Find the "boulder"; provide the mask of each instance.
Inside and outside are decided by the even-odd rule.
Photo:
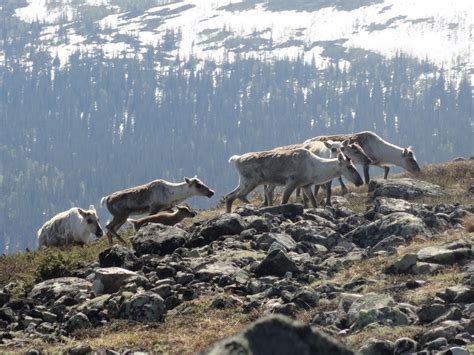
[[[241,269],[232,262],[217,261],[217,262],[208,263],[202,264],[198,266],[194,269],[196,276],[200,281],[208,281],[216,277],[229,276],[233,275]]]
[[[59,298],[66,297],[76,300],[89,298],[90,290],[91,292],[92,283],[86,280],[75,277],[64,277],[62,278],[57,278],[44,281],[34,286],[28,294],[29,299],[30,298],[46,304],[54,304]]]
[[[460,241],[453,242],[439,246],[429,247],[421,249],[418,253],[418,260],[425,262],[447,265],[452,265],[454,264],[470,258],[472,253],[470,243],[461,239]]]
[[[285,232],[291,236],[295,241],[300,242],[309,242],[323,245],[329,249],[337,245],[343,238],[341,234],[330,228],[325,226],[322,226],[317,222],[310,220],[302,220],[295,223],[289,224],[285,228]]]
[[[165,301],[157,294],[149,292],[135,294],[123,302],[120,308],[120,319],[126,319],[144,323],[154,323],[163,321],[166,311]]]
[[[207,245],[216,240],[220,237],[226,235],[239,235],[247,226],[243,218],[239,214],[233,213],[226,213],[212,219],[203,225],[200,229],[196,230],[192,237],[186,244],[187,247],[198,247]]]
[[[245,227],[248,229],[255,229],[256,233],[261,233],[268,232],[271,230],[272,226],[270,222],[267,218],[259,216],[249,216],[244,218],[244,220],[247,226]]]
[[[418,343],[414,340],[410,338],[404,337],[396,340],[394,344],[394,355],[411,354],[416,352],[418,347]]]
[[[236,335],[220,341],[209,348],[202,354],[216,355],[237,354],[260,355],[313,354],[348,355],[354,353],[339,342],[333,338],[321,332],[316,329],[302,323],[294,321],[287,317],[278,315],[261,319],[253,323],[241,332]]]
[[[437,293],[437,296],[444,300],[445,302],[450,303],[474,303],[474,287],[472,287],[461,285],[449,287],[442,292]]]
[[[91,322],[90,322],[88,317],[83,313],[79,312],[67,320],[65,326],[68,331],[71,332],[75,330],[82,329],[91,328],[92,326]]]
[[[276,249],[267,255],[260,263],[255,270],[255,274],[258,276],[272,275],[277,276],[284,276],[287,272],[296,273],[300,271],[294,261],[284,252],[282,250]]]
[[[160,224],[148,224],[141,228],[132,240],[132,244],[135,251],[138,256],[146,254],[153,254],[164,255],[169,254],[178,248],[184,245],[188,237],[188,233],[182,229],[176,226],[167,226]]]
[[[421,205],[409,202],[403,199],[394,198],[386,197],[377,197],[373,202],[373,208],[375,212],[381,214],[385,215],[390,214],[396,212],[403,212],[415,214],[414,212],[421,209],[422,207]]]
[[[419,218],[410,214],[402,212],[397,212],[385,216],[371,223],[359,227],[344,236],[360,247],[372,247],[387,237],[394,235],[401,237],[407,240],[416,235],[421,235],[430,236],[431,233],[425,223]]]
[[[146,285],[148,282],[146,278],[140,275],[135,272],[125,269],[117,267],[110,267],[108,268],[100,268],[96,270],[93,283],[92,290],[95,295],[108,294],[117,292],[124,285],[130,282],[136,282],[142,285]]]
[[[284,233],[265,233],[256,238],[256,243],[259,248],[263,250],[267,251],[274,242],[280,245],[287,251],[293,250],[295,248],[296,244],[292,237]]]
[[[389,197],[409,200],[423,196],[431,196],[436,197],[443,196],[444,193],[440,186],[423,181],[409,178],[401,178],[403,179],[383,180],[370,180],[368,191],[375,197]]]
[[[409,325],[409,318],[399,309],[394,301],[390,296],[381,294],[369,293],[354,301],[350,307],[347,315],[349,323],[354,330],[362,329],[369,324],[377,322],[394,326],[403,325]]]
[[[263,214],[264,213],[268,213],[274,215],[281,215],[286,218],[295,218],[295,217],[303,215],[304,211],[303,205],[299,204],[284,204],[282,205],[272,206],[266,207],[259,209],[259,212]]]
[[[404,255],[386,268],[385,273],[390,274],[397,274],[410,273],[412,269],[412,267],[416,264],[417,260],[417,254],[413,253],[409,253]]]
[[[362,355],[393,355],[394,349],[394,344],[390,341],[386,340],[382,340],[371,338],[368,342],[359,349],[359,353]]]
[[[134,270],[139,263],[138,259],[134,254],[134,252],[130,249],[116,243],[114,246],[101,252],[99,255],[99,263],[101,267],[121,267],[127,269]]]
[[[424,306],[417,311],[417,313],[420,323],[424,324],[433,322],[433,321],[441,316],[448,311],[448,307],[444,305],[435,303],[433,304],[429,304]]]

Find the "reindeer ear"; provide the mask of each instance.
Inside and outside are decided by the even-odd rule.
[[[406,156],[408,153],[408,149],[406,148],[404,148],[402,154],[402,156]]]
[[[340,151],[337,156],[338,159],[341,163],[344,159],[344,156]]]
[[[345,147],[349,145],[349,140],[347,139],[342,142],[342,146]]]
[[[92,204],[91,204],[88,209],[93,211],[96,212],[95,206]]]
[[[186,177],[184,178],[185,182],[189,184],[190,183],[190,179]]]
[[[80,208],[78,208],[78,210],[79,214],[83,217],[86,217],[87,213],[86,211]]]
[[[329,149],[332,149],[332,144],[330,142],[326,141],[323,142],[325,146]]]

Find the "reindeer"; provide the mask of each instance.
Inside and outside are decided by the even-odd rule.
[[[172,226],[180,222],[185,218],[189,217],[192,218],[196,216],[196,212],[192,211],[189,207],[185,206],[176,206],[177,210],[173,212],[164,211],[157,214],[138,219],[127,219],[128,222],[132,223],[133,227],[136,232],[144,225],[151,223],[158,223],[170,226]]]
[[[97,238],[103,237],[103,231],[99,223],[99,219],[93,205],[91,205],[87,211],[78,207],[74,207],[58,214],[43,224],[37,233],[38,237],[38,247],[47,246],[57,246],[68,245],[76,243],[80,245],[83,245],[93,240],[90,236],[94,234]]]
[[[347,140],[343,142],[333,141],[328,140],[322,142],[318,141],[304,142],[306,143],[275,148],[274,150],[283,149],[290,149],[303,148],[307,149],[316,155],[320,157],[328,159],[337,157],[338,152],[341,151],[345,156],[349,158],[355,163],[369,164],[371,161],[357,143],[351,143]],[[272,205],[273,191],[276,186],[272,185],[264,188],[265,194],[265,200],[264,205]],[[326,190],[326,205],[331,205],[331,189],[332,181],[328,181],[324,186]],[[314,194],[315,199],[321,185],[316,185]],[[305,208],[307,205],[307,198],[306,194],[303,194],[303,201]],[[299,187],[295,190],[298,197],[300,194]],[[339,176],[341,183],[343,179]]]
[[[363,164],[365,184],[369,184],[370,180],[369,173],[369,166],[373,165],[385,168],[384,169],[384,179],[387,179],[390,168],[390,165],[394,165],[399,166],[411,173],[417,173],[421,170],[417,162],[413,151],[411,147],[403,148],[386,141],[373,132],[369,131],[365,131],[351,134],[324,136],[315,137],[306,141],[307,142],[318,141],[325,141],[329,140],[334,141],[349,141],[349,143],[358,143],[363,150],[372,162],[368,164]]]
[[[341,153],[334,159],[323,159],[303,148],[297,148],[248,153],[240,156],[234,155],[229,159],[229,163],[234,163],[239,175],[239,185],[231,192],[225,196],[226,206],[226,212],[231,212],[232,203],[237,198],[249,204],[247,195],[258,186],[264,184],[285,186],[282,200],[282,204],[286,204],[293,190],[301,186],[306,193],[314,207],[318,206],[311,192],[311,184],[323,184],[342,174],[358,186],[364,183],[350,160]]]
[[[106,225],[109,244],[112,244],[113,235],[123,243],[126,242],[118,235],[117,231],[125,222],[130,215],[149,213],[150,216],[164,210],[170,209],[187,199],[194,196],[205,196],[210,198],[214,195],[214,191],[207,186],[196,176],[192,178],[184,178],[185,181],[180,183],[174,183],[163,180],[155,180],[145,184],[115,192],[101,199],[101,205],[106,207],[113,217],[111,221]]]

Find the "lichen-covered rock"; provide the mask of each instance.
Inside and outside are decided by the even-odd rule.
[[[474,287],[467,286],[463,285],[456,285],[458,286],[447,287],[444,291],[437,293],[437,296],[444,300],[448,303],[474,303]]]
[[[121,245],[117,244],[103,251],[99,255],[99,263],[101,267],[119,267],[131,270],[135,270],[138,266],[139,262],[138,258],[135,256],[133,251]]]
[[[454,264],[470,258],[472,253],[470,243],[461,239],[460,241],[453,242],[438,246],[424,248],[418,251],[418,260],[425,262],[448,265],[452,265]]]
[[[281,215],[286,218],[295,218],[295,217],[303,215],[304,211],[303,205],[299,204],[293,204],[289,203],[291,204],[286,204],[266,207],[259,209],[259,212],[263,214],[264,213],[268,213],[274,215]]]
[[[263,250],[267,251],[274,242],[280,245],[287,251],[293,250],[295,248],[296,244],[292,237],[287,234],[283,233],[264,233],[256,239],[256,243],[259,248]]]
[[[68,319],[65,325],[67,330],[71,332],[75,330],[91,328],[92,326],[91,322],[90,322],[88,317],[83,313],[79,312]]]
[[[161,322],[164,318],[166,311],[165,301],[157,294],[150,292],[141,293],[135,294],[131,297],[123,302],[120,309],[120,318],[145,323],[152,323]]]
[[[175,250],[185,244],[189,237],[187,232],[176,226],[164,226],[166,225],[151,223],[153,224],[148,224],[141,228],[132,240],[132,245],[138,256],[146,254],[153,254],[164,255],[172,253]]]
[[[281,316],[272,316],[257,321],[253,323],[240,333],[236,335],[220,341],[209,348],[202,354],[215,355],[237,354],[256,355],[316,354],[347,355],[354,353],[336,340],[307,325],[294,321],[287,317]]]
[[[371,338],[368,342],[359,349],[359,353],[362,355],[393,355],[394,351],[394,344],[390,341],[386,340],[382,340]]]
[[[396,212],[404,212],[414,214],[414,212],[421,209],[422,207],[421,205],[409,202],[403,199],[387,197],[377,197],[373,202],[373,207],[375,212],[385,215],[390,214]]]
[[[394,344],[394,355],[411,354],[416,352],[418,347],[418,343],[414,340],[410,338],[404,337],[396,340]]]
[[[369,192],[372,193],[373,197],[386,197],[406,199],[408,200],[424,196],[434,196],[436,197],[444,195],[444,191],[437,185],[423,181],[409,178],[401,178],[403,179],[383,180],[371,180],[369,184]]]
[[[417,260],[417,254],[413,253],[409,253],[404,255],[393,263],[394,264],[389,265],[385,271],[385,273],[390,274],[395,274],[410,273],[412,269],[412,267],[416,264]]]
[[[430,323],[441,316],[448,311],[448,307],[444,305],[435,303],[424,306],[417,311],[417,313],[419,320],[422,324],[426,323]]]
[[[407,240],[416,235],[430,236],[431,232],[423,221],[414,215],[402,212],[397,212],[385,216],[371,223],[359,227],[345,235],[345,237],[361,247],[372,247],[385,238],[394,235],[399,236]]]
[[[93,283],[92,290],[95,295],[107,294],[117,292],[121,287],[127,283],[132,282],[136,282],[142,285],[146,285],[149,281],[144,277],[135,272],[125,269],[117,267],[110,267],[108,268],[100,268],[96,270]]]
[[[207,245],[216,240],[220,237],[226,235],[239,235],[247,226],[245,221],[239,214],[233,213],[226,213],[214,218],[207,222],[194,232],[190,240],[186,244],[187,247],[198,247]]]
[[[400,325],[409,325],[409,318],[399,309],[394,301],[390,296],[381,294],[370,293],[354,301],[350,307],[347,315],[349,323],[354,330],[361,329],[370,324],[376,322],[395,326]]]
[[[300,271],[294,261],[284,252],[278,249],[276,249],[267,255],[260,263],[255,270],[256,275],[259,276],[271,275],[278,276],[284,276],[288,272],[296,273]]]
[[[77,300],[85,299],[89,298],[90,290],[91,292],[92,283],[84,279],[73,277],[65,277],[61,278],[58,278],[47,280],[35,285],[28,295],[28,297],[46,304],[53,304],[60,298],[65,296]]]
[[[198,266],[194,269],[195,274],[199,280],[204,281],[208,281],[216,277],[219,277],[225,275],[230,276],[238,272],[241,269],[232,262],[217,261],[217,262],[206,263]]]

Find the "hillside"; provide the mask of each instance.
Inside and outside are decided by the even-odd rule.
[[[346,197],[334,196],[333,207],[303,210],[297,204],[260,211],[251,206],[241,206],[231,215],[218,209],[203,211],[193,224],[163,229],[156,225],[146,227],[136,235],[129,233],[129,245],[109,248],[102,242],[80,248],[14,254],[0,257],[0,351],[24,351],[32,348],[43,351],[105,349],[118,351],[139,350],[179,354],[201,351],[220,339],[237,333],[254,321],[270,314],[284,314],[313,327],[304,329],[321,342],[320,331],[336,337],[340,353],[348,353],[340,343],[355,351],[364,345],[367,350],[388,349],[389,353],[427,349],[441,351],[456,347],[472,351],[474,289],[472,284],[474,231],[474,160],[424,166],[420,176],[397,175],[388,181],[374,180],[368,196],[366,187],[354,190]],[[280,325],[296,333],[303,329],[281,320],[265,320],[253,326],[253,330],[227,341],[241,342],[247,336],[265,348],[272,345],[254,335],[262,327],[276,331]],[[303,339],[297,345],[304,347],[312,346]],[[50,279],[62,276],[72,277],[67,279]]]

